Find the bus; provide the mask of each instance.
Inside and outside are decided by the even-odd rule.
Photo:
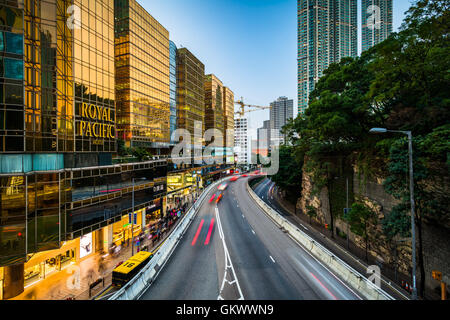
[[[112,277],[112,286],[118,288],[122,287],[137,275],[138,272],[150,261],[154,254],[145,251],[141,251],[135,255],[122,264],[117,267],[113,270]]]

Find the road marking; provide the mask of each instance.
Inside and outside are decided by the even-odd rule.
[[[310,273],[319,284],[335,299],[333,300],[338,300],[334,294],[332,293],[331,292],[316,276],[311,272]]]
[[[191,244],[193,246],[194,246],[198,238],[201,231],[202,227],[204,223],[204,219],[202,219],[198,228],[195,236]]]
[[[307,230],[309,229],[302,224],[299,224],[306,230]]]
[[[256,235],[255,231],[253,229],[251,230],[254,235]]]
[[[207,245],[209,244],[212,232],[214,225],[214,220],[215,222],[214,218],[212,218],[208,232],[207,237],[204,244]]]
[[[217,222],[217,227],[221,236],[223,247],[224,249],[225,261],[224,276],[219,295],[217,299],[219,300],[223,300],[222,296],[221,295],[223,291],[225,283],[226,282],[230,283],[226,278],[228,269],[231,269],[232,274],[235,282],[232,283],[236,284],[236,286],[238,290],[240,296],[238,300],[244,300],[244,297],[240,287],[239,282],[237,277],[229,254],[224,235],[223,231],[220,217],[218,208],[216,205],[215,211]]]
[[[271,259],[274,264],[275,262],[275,261],[271,255],[270,258]]]

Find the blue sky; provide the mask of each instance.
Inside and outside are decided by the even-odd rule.
[[[205,64],[206,73],[213,73],[234,91],[236,98],[244,97],[246,103],[267,106],[281,95],[294,99],[294,109],[297,110],[297,0],[137,0],[140,4],[170,32],[170,38],[179,46],[186,47]],[[399,28],[404,17],[404,13],[410,6],[412,0],[394,0],[394,32]],[[268,111],[249,113],[251,127],[256,128],[262,126],[262,122],[270,117]]]

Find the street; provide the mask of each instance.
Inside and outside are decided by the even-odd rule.
[[[230,182],[221,201],[217,204],[205,201],[177,248],[150,288],[140,298],[144,300],[211,300],[222,299],[231,300],[235,299],[256,300],[350,300],[361,299],[361,297],[323,266],[271,221],[250,197],[246,189],[247,178],[242,178],[234,182]],[[209,199],[218,189],[214,189],[206,198]]]

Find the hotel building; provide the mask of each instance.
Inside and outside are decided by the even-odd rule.
[[[93,1],[77,0],[25,0],[2,3],[0,7],[0,79],[0,279],[1,298],[7,299],[17,296],[27,287],[99,250],[105,250],[113,243],[119,243],[131,237],[131,227],[128,223],[128,213],[132,212],[131,197],[135,180],[135,235],[151,219],[153,212],[163,211],[166,189],[167,161],[161,160],[113,165],[113,155],[116,151],[116,113],[114,31],[114,0]],[[79,9],[79,20],[71,24],[74,12],[69,9],[73,4]],[[158,132],[156,141],[168,140],[168,130]]]

